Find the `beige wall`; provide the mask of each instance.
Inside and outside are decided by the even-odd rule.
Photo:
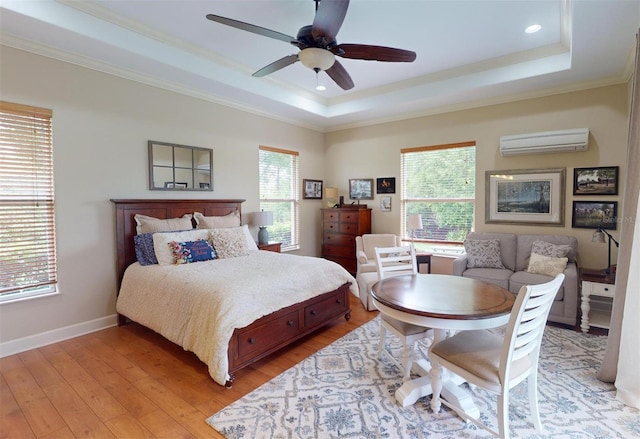
[[[591,230],[571,229],[568,214],[563,228],[484,226],[484,170],[557,167],[567,167],[567,213],[571,203],[572,167],[607,165],[620,165],[623,179],[627,129],[627,87],[616,86],[552,97],[323,134],[237,110],[14,49],[1,46],[0,100],[53,109],[57,231],[60,295],[0,305],[0,354],[23,347],[31,347],[99,328],[115,322],[116,275],[115,271],[114,216],[110,198],[164,198],[167,193],[148,190],[147,139],[212,148],[214,156],[214,189],[210,198],[245,198],[244,213],[258,210],[258,144],[300,151],[301,178],[318,179],[340,188],[340,194],[347,195],[348,178],[399,177],[399,148],[474,140],[478,146],[477,204],[476,229],[573,234],[580,239],[582,259],[587,266],[603,267],[606,263],[606,249],[590,242]],[[505,158],[499,156],[497,149],[499,135],[569,128],[588,126],[591,130],[591,149],[583,153]],[[321,200],[303,200],[301,212],[302,233],[300,254],[319,255]],[[379,212],[377,195],[373,203],[373,231],[399,233],[399,192],[393,196],[392,212]],[[175,193],[175,198],[201,197],[202,193]]]
[[[6,47],[0,45],[2,61],[0,65],[0,88],[2,100],[53,109],[54,166],[60,295],[0,305],[0,342],[66,329],[71,333],[102,326],[114,317],[116,292],[114,214],[111,198],[161,198],[169,196],[176,198],[241,198],[247,200],[242,207],[245,213],[258,210],[258,148],[260,144],[300,151],[301,178],[323,179],[323,134],[215,104]],[[149,191],[148,186],[147,140],[155,140],[211,148],[214,159],[214,191],[210,193]],[[301,208],[302,237],[300,254],[318,255],[321,201],[305,200]]]
[[[579,242],[581,264],[586,267],[605,268],[607,263],[607,246],[590,242],[593,230],[571,228],[571,208],[573,200],[595,200],[622,201],[622,196],[592,197],[573,197],[573,168],[593,166],[620,166],[620,180],[624,182],[628,120],[628,90],[625,84],[541,98],[413,119],[329,133],[326,139],[326,184],[338,187],[341,195],[348,196],[348,179],[355,178],[400,177],[400,152],[402,148],[472,141],[477,141],[477,154],[475,229],[481,231],[502,231],[518,233],[562,234],[576,236]],[[559,227],[485,224],[485,170],[538,169],[543,168],[566,168],[565,226]],[[584,127],[590,128],[590,146],[587,152],[501,157],[498,150],[499,136],[506,135]],[[397,179],[396,194],[392,196],[392,212],[380,212],[378,196],[366,202],[373,207],[372,228],[374,233],[400,233],[400,185]]]

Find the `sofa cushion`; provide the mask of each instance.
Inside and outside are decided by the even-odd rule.
[[[575,237],[562,235],[517,235],[517,250],[515,267],[514,271],[523,271],[527,269],[529,262],[529,258],[532,251],[533,243],[536,241],[542,241],[560,246],[567,245],[571,247],[571,251],[565,256],[568,258],[568,262],[575,262],[577,253],[578,243],[577,239]]]
[[[476,268],[472,268],[464,271],[462,276],[483,281],[497,285],[505,289],[509,289],[509,282],[510,276],[514,273],[510,270],[506,269]]]
[[[500,246],[500,250],[501,260],[505,268],[514,271],[516,264],[516,253],[517,235],[508,233],[471,232],[467,235],[466,239],[470,240],[485,239],[498,239]]]
[[[510,279],[508,288],[512,293],[517,294],[524,285],[535,285],[545,283],[550,281],[554,278],[552,277],[540,274],[531,273],[524,271],[520,271],[513,274]],[[563,283],[556,295],[553,301],[562,301],[564,297],[565,284]]]
[[[564,272],[567,264],[567,257],[551,257],[542,255],[532,252],[530,258],[528,267],[526,271],[530,273],[543,274],[552,277]]]
[[[475,240],[465,239],[464,245],[467,256],[467,268],[505,268],[501,260],[500,247],[499,241],[495,239],[489,239]]]

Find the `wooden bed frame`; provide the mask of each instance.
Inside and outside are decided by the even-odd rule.
[[[298,339],[343,316],[346,320],[350,320],[349,293],[349,282],[339,288],[272,313],[257,320],[247,327],[235,330],[229,343],[228,354],[230,379],[224,386],[231,387],[234,377],[234,372],[276,351]],[[237,210],[241,215],[241,205],[245,200],[238,199],[218,200],[175,200],[153,199],[111,199],[115,206],[118,287],[119,287],[127,267],[137,261],[135,253],[133,237],[136,233],[135,214],[141,214],[162,219],[179,217],[196,212],[200,212],[207,216],[224,216]],[[127,317],[119,314],[118,325],[127,323]]]

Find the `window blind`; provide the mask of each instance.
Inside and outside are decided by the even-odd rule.
[[[461,143],[401,149],[401,212],[403,236],[420,240],[439,242],[462,242],[473,226],[475,199],[475,142],[463,142]],[[420,214],[422,225],[420,229],[408,230],[408,217],[413,214]]]
[[[282,242],[281,250],[291,250],[299,248],[299,187],[298,183],[299,161],[299,152],[264,146],[259,146],[260,210],[273,212],[274,225],[267,227],[270,241]]]
[[[0,301],[36,294],[55,292],[56,274],[52,134],[52,112],[48,110],[0,101],[0,242]]]

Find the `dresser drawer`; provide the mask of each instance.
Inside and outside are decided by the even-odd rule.
[[[332,222],[324,222],[323,228],[323,232],[328,233],[326,232],[333,233],[339,233],[340,231],[340,223],[331,221]]]
[[[355,258],[355,249],[350,246],[330,245],[322,245],[322,255],[326,257],[328,256],[335,257]]]
[[[339,221],[342,223],[355,223],[357,224],[359,220],[359,214],[356,212],[339,212]]]
[[[297,311],[293,311],[275,320],[266,322],[265,324],[238,334],[238,352],[240,360],[247,356],[253,356],[257,353],[265,351],[283,341],[296,335],[300,328],[299,319],[299,315]]]
[[[341,222],[339,228],[340,233],[344,234],[349,235],[351,240],[353,240],[356,235],[357,237],[358,231],[358,223]]]
[[[584,281],[583,284],[583,288],[587,288],[590,295],[595,295],[607,297],[614,297],[615,293],[615,285],[594,282]]]
[[[323,245],[345,246],[352,247],[355,253],[355,244],[354,237],[350,235],[335,233],[323,233]]]
[[[338,211],[332,210],[327,210],[323,211],[323,221],[324,223],[329,222],[337,222],[340,220],[340,216]]]
[[[348,304],[345,290],[337,293],[313,304],[305,307],[304,320],[304,327],[314,326],[319,323],[324,322],[333,316],[339,315],[348,309]]]

